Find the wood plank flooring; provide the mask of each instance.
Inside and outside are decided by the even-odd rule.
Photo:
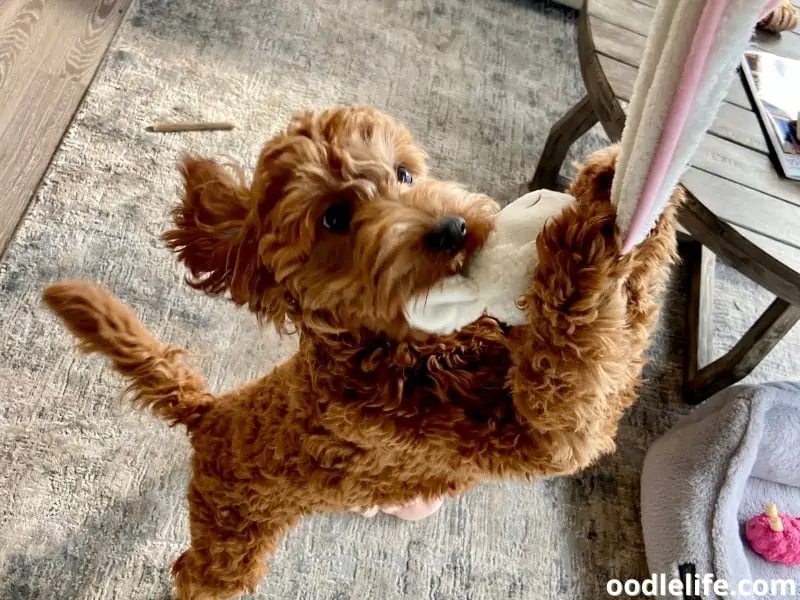
[[[0,257],[4,253],[58,146],[97,70],[132,0],[0,0],[0,183]]]

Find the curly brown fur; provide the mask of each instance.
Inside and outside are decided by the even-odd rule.
[[[265,559],[297,521],[308,514],[390,504],[459,493],[480,480],[574,473],[612,450],[618,420],[635,395],[657,311],[657,301],[675,253],[674,224],[679,192],[647,241],[624,257],[609,195],[617,151],[611,148],[589,157],[570,190],[579,201],[547,225],[537,239],[539,262],[524,301],[529,324],[512,329],[486,316],[451,336],[427,336],[411,330],[403,318],[402,303],[461,267],[489,235],[495,204],[489,199],[425,177],[424,157],[406,130],[375,110],[354,108],[300,116],[263,150],[252,185],[213,162],[194,158],[184,161],[185,195],[166,240],[192,273],[194,286],[211,293],[229,292],[233,300],[282,327],[287,319],[301,336],[297,353],[266,376],[239,389],[212,398],[199,377],[186,369],[176,351],[157,343],[128,310],[102,289],[87,283],[65,282],[49,287],[44,299],[82,342],[83,349],[107,354],[117,370],[129,377],[140,402],[164,418],[187,425],[194,451],[189,495],[191,546],[172,567],[181,600],[228,598],[254,589],[266,570]],[[431,252],[424,239],[444,214],[464,217],[469,237],[463,250]],[[349,205],[353,217],[348,231],[332,232],[320,224],[327,208],[336,202]],[[414,185],[398,184],[395,172],[401,162],[415,175]]]

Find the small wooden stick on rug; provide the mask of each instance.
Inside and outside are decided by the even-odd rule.
[[[157,123],[147,127],[147,131],[161,133],[185,132],[204,131],[228,131],[235,128],[235,124],[231,122],[211,122],[187,121],[185,122],[173,122]]]

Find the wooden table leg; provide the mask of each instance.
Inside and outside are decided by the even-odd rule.
[[[529,190],[546,189],[556,189],[558,175],[567,153],[572,144],[589,130],[598,120],[587,95],[585,96],[574,106],[551,128],[541,157],[529,186]]]
[[[697,373],[685,386],[685,396],[688,403],[696,404],[709,397],[718,391],[739,381],[749,374],[800,319],[800,307],[777,297],[736,345],[725,355],[701,369]]]
[[[691,382],[700,370],[713,360],[713,298],[716,256],[696,240],[681,244],[681,254],[689,272],[689,295],[687,319],[687,344],[684,383]]]

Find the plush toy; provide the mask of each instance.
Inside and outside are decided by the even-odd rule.
[[[496,215],[495,228],[486,244],[470,263],[465,274],[448,278],[441,287],[430,293],[412,300],[406,308],[407,318],[411,325],[428,332],[440,334],[449,334],[474,321],[485,312],[510,325],[525,323],[525,316],[518,304],[518,298],[525,292],[537,263],[536,238],[548,219],[558,214],[575,200],[571,195],[545,190],[539,190],[527,194],[509,204]]]
[[[779,6],[770,12],[758,23],[758,27],[774,33],[778,33],[786,31],[791,31],[796,29],[800,20],[800,10],[791,3],[790,0],[782,0]]]
[[[658,3],[629,108],[613,182],[611,200],[617,211],[617,226],[623,240],[622,253],[629,252],[648,236],[705,134],[711,125],[735,75],[735,71],[757,22],[776,7],[779,0],[768,0],[765,4],[748,0],[678,0]],[[435,333],[449,333],[473,321],[483,312],[512,325],[525,322],[517,305],[536,266],[535,239],[549,217],[556,215],[572,201],[571,197],[541,189],[520,198],[498,214],[495,234],[477,255],[465,274],[452,277],[441,286],[409,302],[406,309],[409,322],[421,329]]]
[[[775,503],[771,503],[766,506],[765,512],[748,520],[745,527],[745,536],[753,550],[768,561],[791,566],[800,565],[800,518],[779,514]]]

